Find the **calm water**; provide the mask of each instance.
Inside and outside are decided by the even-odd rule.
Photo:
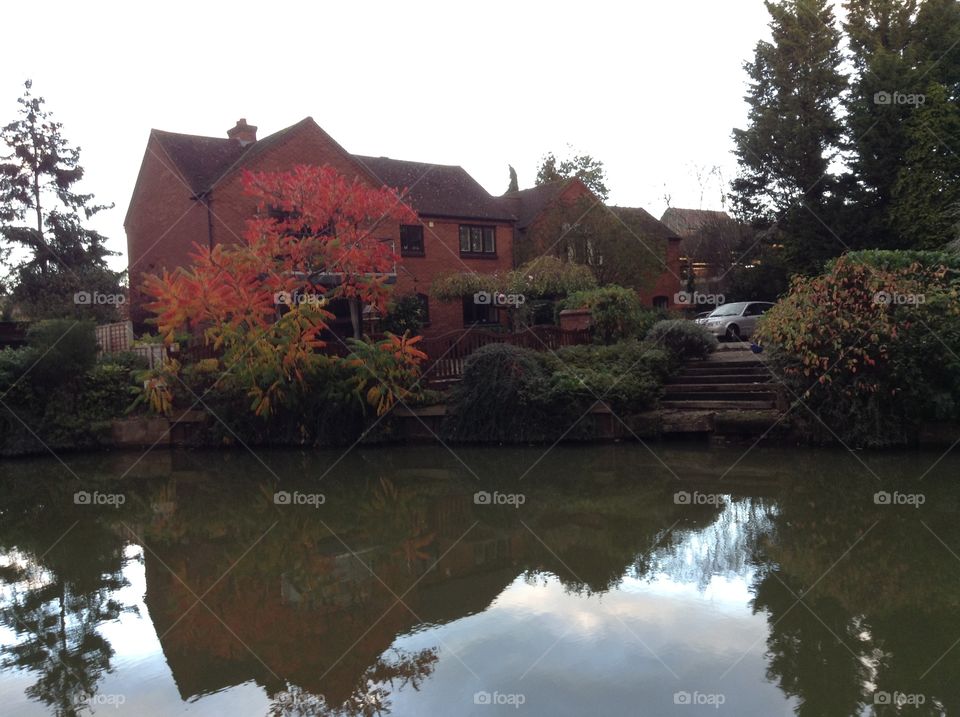
[[[79,457],[0,463],[0,715],[546,715],[743,716],[960,715],[960,453],[851,454],[844,451],[752,450],[669,445],[650,451],[640,446],[466,450],[416,448],[329,453],[167,453]]]

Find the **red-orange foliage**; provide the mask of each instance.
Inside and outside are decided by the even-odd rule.
[[[206,247],[195,244],[190,266],[145,278],[144,292],[154,300],[146,306],[157,315],[156,321],[166,341],[185,328],[203,329],[206,341],[224,351],[223,362],[234,380],[246,387],[254,400],[253,409],[263,415],[295,385],[303,386],[307,372],[316,363],[316,350],[325,346],[320,336],[332,316],[325,307],[331,298],[352,298],[384,310],[389,291],[386,274],[393,272],[397,258],[393,245],[380,239],[385,234],[393,235],[397,223],[416,223],[417,217],[393,188],[373,188],[357,179],[350,180],[330,167],[301,166],[287,172],[245,173],[245,191],[256,199],[257,213],[248,220],[243,242]],[[278,316],[278,303],[286,303],[286,310]]]

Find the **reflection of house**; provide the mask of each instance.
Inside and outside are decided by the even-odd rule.
[[[684,271],[692,271],[693,276],[698,279],[710,279],[723,273],[729,268],[742,236],[742,227],[724,211],[677,208],[671,207],[666,210],[660,221],[681,238],[680,251],[680,262]]]
[[[673,305],[674,295],[680,288],[680,237],[642,208],[604,206],[585,184],[577,178],[553,181],[527,189],[506,193],[504,197],[517,218],[514,242],[515,260],[518,264],[544,253],[562,254],[564,247],[564,236],[570,225],[600,217],[616,230],[623,229],[623,241],[634,242],[639,255],[649,261],[654,268],[652,276],[636,277],[633,283],[645,304],[665,309]],[[538,230],[546,230],[546,237],[538,236]]]

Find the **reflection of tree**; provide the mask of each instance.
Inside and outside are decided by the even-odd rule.
[[[870,655],[869,640],[864,636],[862,624],[848,613],[835,600],[804,597],[802,603],[797,602],[801,595],[801,585],[790,577],[771,570],[760,577],[755,586],[754,611],[767,611],[770,628],[768,639],[768,679],[776,681],[785,694],[798,698],[797,717],[820,717],[824,715],[859,715],[864,704],[863,685],[870,675],[866,660]]]
[[[366,671],[351,694],[339,705],[328,705],[322,696],[315,695],[293,686],[274,695],[269,713],[270,717],[303,717],[317,715],[336,717],[369,717],[391,713],[390,695],[408,686],[418,691],[424,679],[432,673],[438,658],[435,649],[425,649],[415,653],[394,648],[385,656],[381,656]]]

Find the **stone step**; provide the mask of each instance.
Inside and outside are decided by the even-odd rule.
[[[720,369],[760,369],[767,370],[767,365],[760,361],[738,361],[720,361],[690,362],[683,365],[682,370],[699,371],[710,371]]]
[[[775,409],[775,400],[756,400],[748,401],[726,400],[660,400],[659,408],[668,409],[705,410],[763,409]]]
[[[744,383],[742,384],[755,383],[761,383],[770,382],[772,378],[769,373],[738,373],[720,374],[704,374],[680,375],[673,378],[668,382],[669,385],[688,384],[715,384],[720,383],[731,384]]]
[[[741,402],[761,401],[776,401],[776,393],[770,390],[762,391],[713,391],[709,390],[692,392],[672,392],[668,390],[663,397],[667,401],[680,402],[710,400],[717,400]]]
[[[667,384],[665,391],[669,394],[673,393],[722,392],[726,393],[737,392],[755,392],[772,393],[777,387],[769,382],[720,382],[712,383],[704,382],[698,383]]]

